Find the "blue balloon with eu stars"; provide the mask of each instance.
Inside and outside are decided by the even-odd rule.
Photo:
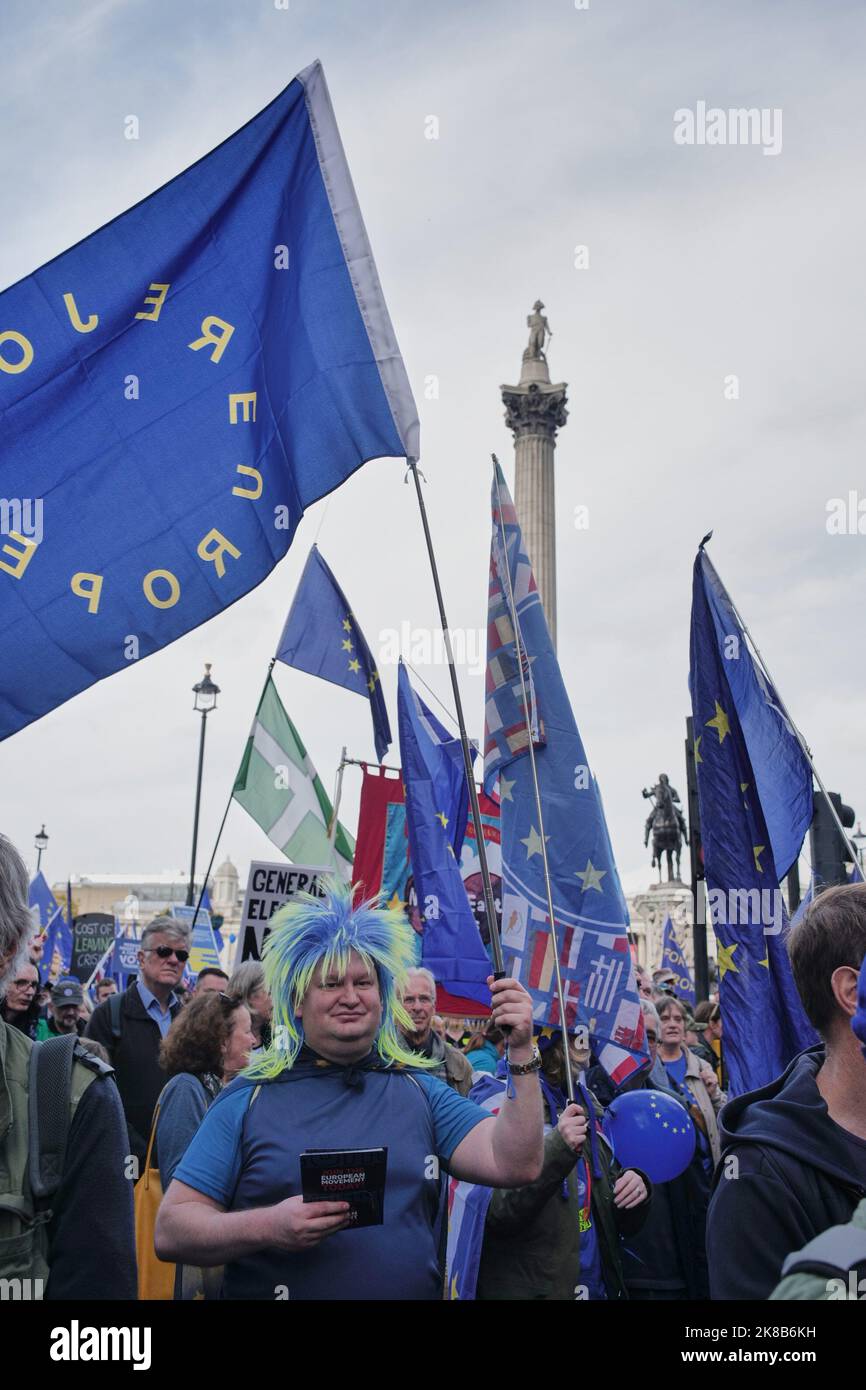
[[[615,1098],[605,1113],[602,1127],[618,1162],[624,1169],[635,1168],[647,1175],[653,1183],[667,1182],[683,1174],[694,1156],[696,1140],[695,1127],[683,1106],[672,1096],[660,1091],[640,1090],[621,1094]]]

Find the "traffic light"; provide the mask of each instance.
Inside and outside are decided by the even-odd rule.
[[[850,882],[845,866],[854,862],[852,852],[837,826],[823,793],[815,792],[813,798],[814,812],[810,830],[812,869],[818,888]],[[838,793],[830,792],[829,797],[843,826],[848,830],[855,825],[855,811],[844,803]]]

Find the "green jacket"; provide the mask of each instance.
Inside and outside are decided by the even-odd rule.
[[[35,1045],[21,1031],[0,1022],[0,1278],[38,1281],[29,1294],[41,1299],[49,1270],[48,1212],[37,1212],[28,1179],[29,1116],[28,1111],[30,1053]],[[70,1104],[72,1114],[85,1091],[95,1078],[93,1073],[80,1065],[73,1065]]]
[[[769,1296],[770,1301],[834,1301],[852,1298],[866,1298],[866,1283],[860,1288],[862,1282],[853,1271],[848,1277],[830,1277],[825,1273],[819,1274],[803,1271],[787,1275]],[[866,1197],[860,1201],[853,1214],[849,1226],[866,1231]]]
[[[576,1182],[576,1155],[554,1127],[545,1137],[543,1169],[537,1181],[516,1189],[494,1189],[488,1209],[476,1296],[480,1300],[574,1300],[580,1297],[580,1201]],[[623,1212],[614,1207],[612,1187],[622,1171],[603,1136],[597,1133],[600,1175],[592,1180],[591,1219],[596,1224],[604,1280],[609,1299],[627,1299],[619,1252],[619,1236],[638,1231],[644,1222],[651,1196],[638,1207]],[[588,1140],[583,1155],[590,1161]],[[563,1194],[563,1182],[567,1182],[567,1199]],[[649,1179],[643,1175],[649,1192]]]

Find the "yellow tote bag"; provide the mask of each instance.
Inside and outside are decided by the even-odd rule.
[[[157,1257],[154,1246],[154,1234],[157,1214],[163,1194],[159,1170],[151,1167],[151,1155],[155,1138],[160,1106],[157,1102],[148,1144],[144,1172],[134,1187],[134,1211],[136,1248],[138,1271],[138,1298],[145,1301],[172,1300],[174,1296],[176,1265],[162,1261]]]

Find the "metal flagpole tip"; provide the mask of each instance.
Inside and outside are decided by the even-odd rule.
[[[702,551],[704,547],[711,539],[713,535],[713,530],[711,529],[702,539],[699,545],[699,551]]]

